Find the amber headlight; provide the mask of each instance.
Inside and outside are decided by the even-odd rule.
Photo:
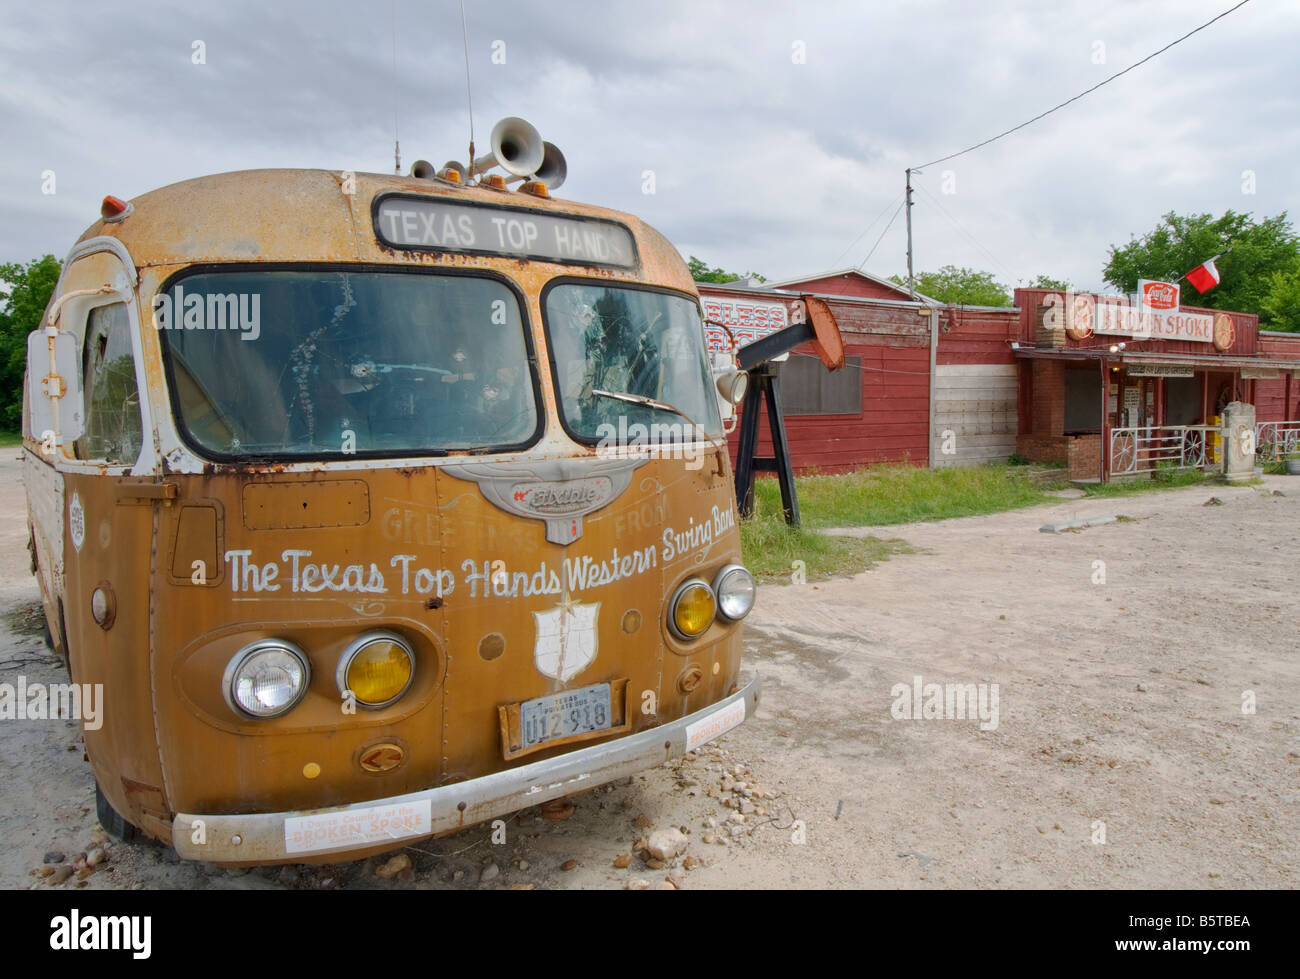
[[[716,603],[712,589],[706,582],[700,579],[690,579],[679,587],[670,604],[668,622],[671,631],[678,639],[689,640],[702,635],[709,627],[716,614]]]
[[[350,690],[358,705],[368,709],[378,709],[391,705],[405,693],[411,682],[414,670],[414,655],[408,643],[399,635],[389,632],[374,632],[361,637],[348,646],[340,659],[335,678],[340,692],[345,697]]]
[[[723,567],[714,578],[713,589],[716,594],[720,615],[727,620],[736,621],[746,616],[753,607],[756,591],[755,581],[750,572],[742,566],[733,564]]]
[[[287,641],[276,639],[264,639],[245,647],[228,664],[223,679],[223,691],[230,706],[239,713],[253,718],[266,719],[280,716],[293,709],[305,694],[310,677],[310,669],[307,657],[299,647]]]

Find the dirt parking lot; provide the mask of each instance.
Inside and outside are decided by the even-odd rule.
[[[0,721],[0,886],[75,888],[460,888],[1091,887],[1294,888],[1300,847],[1300,479],[1268,476],[1262,486],[1187,488],[1115,500],[1072,502],[986,517],[887,528],[916,549],[851,579],[764,587],[748,628],[748,668],[763,674],[763,705],[753,719],[692,759],[578,797],[572,818],[548,823],[533,809],[509,819],[502,844],[484,826],[403,848],[381,878],[387,858],[331,866],[237,871],[179,862],[165,847],[105,842],[95,823],[93,784],[73,721]],[[0,681],[59,681],[62,670],[41,641],[35,580],[27,573],[23,496],[16,462],[0,462],[0,598],[7,616],[0,640]],[[635,855],[640,839],[673,827],[686,832],[686,852],[658,867]],[[106,851],[102,861],[58,884],[41,875],[47,853],[65,867],[96,847]],[[1042,523],[1119,513],[1131,519],[1055,536],[1038,532]],[[968,713],[925,690],[931,683],[970,685],[977,710]]]

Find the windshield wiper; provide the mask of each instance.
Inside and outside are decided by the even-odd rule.
[[[592,389],[590,394],[607,397],[612,399],[645,406],[673,413],[684,419],[698,430],[702,430],[691,417],[671,404],[645,396],[628,393],[613,392],[597,389]]]

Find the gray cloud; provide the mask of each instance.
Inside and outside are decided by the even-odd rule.
[[[863,260],[889,215],[839,258],[875,216],[902,193],[904,168],[961,149],[1083,90],[1229,6],[1228,0],[1030,3],[690,3],[526,4],[467,4],[478,146],[497,117],[514,113],[531,119],[569,157],[570,181],[560,195],[631,211],[657,226],[684,252],[725,267],[783,278]],[[25,260],[48,250],[61,256],[95,216],[104,193],[128,196],[204,173],[269,166],[392,170],[395,109],[404,162],[463,158],[468,140],[459,6],[448,0],[396,0],[396,78],[390,2],[234,3],[180,8],[160,3],[50,3],[0,14],[0,123],[9,140],[0,167],[0,260]],[[1098,287],[1107,247],[1150,229],[1163,212],[1247,210],[1262,216],[1295,209],[1298,7],[1253,3],[1145,66],[1022,132],[921,174],[914,216],[918,268],[954,263],[987,269],[1008,284],[1044,272]],[[901,217],[882,241],[867,268],[885,275],[905,268]],[[42,173],[57,173],[57,194],[42,195]],[[1256,173],[1257,194],[1241,193],[1245,170]],[[195,40],[205,43],[206,64],[191,63]],[[655,172],[655,195],[641,193],[646,170]],[[504,43],[505,64],[492,63],[494,41]],[[806,63],[791,57],[802,42]]]

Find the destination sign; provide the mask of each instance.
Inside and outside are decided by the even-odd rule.
[[[374,229],[379,240],[395,248],[501,255],[563,263],[633,268],[638,264],[632,233],[622,225],[610,221],[491,206],[466,204],[438,199],[389,196],[381,199],[374,211]]]

